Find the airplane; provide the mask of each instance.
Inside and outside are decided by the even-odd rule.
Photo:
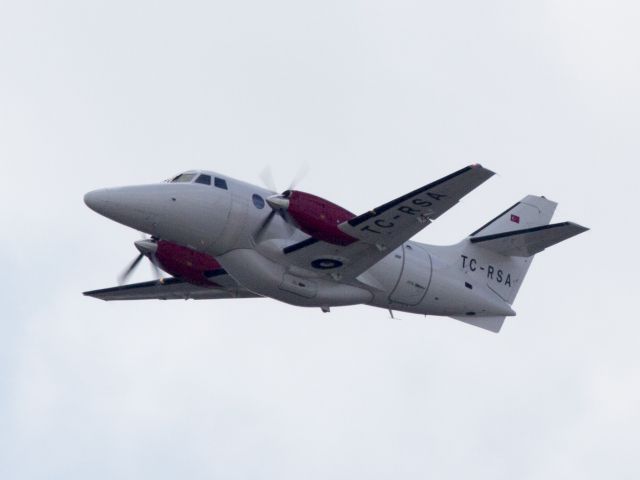
[[[312,194],[291,188],[281,193],[210,171],[189,170],[161,183],[94,190],[84,195],[85,204],[99,214],[151,236],[135,242],[139,254],[123,275],[118,286],[83,293],[102,300],[272,298],[294,306],[319,308],[326,313],[333,307],[363,304],[398,312],[449,317],[492,332],[499,332],[506,317],[514,316],[513,303],[535,255],[550,246],[589,230],[573,222],[550,223],[557,204],[541,196],[528,195],[459,242],[449,246],[430,245],[409,240],[495,174],[475,163],[356,216],[339,205]],[[157,268],[172,276],[142,283],[122,284],[145,256]]]

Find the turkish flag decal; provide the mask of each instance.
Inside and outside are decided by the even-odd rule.
[[[520,223],[520,217],[516,215],[512,214],[511,217],[511,221],[515,223]]]

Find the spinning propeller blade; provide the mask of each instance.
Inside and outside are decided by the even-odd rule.
[[[288,190],[294,190],[297,185],[302,182],[302,180],[306,177],[309,172],[309,166],[307,163],[300,165],[296,174],[290,183]]]
[[[118,277],[118,281],[119,285],[123,285],[131,274],[135,269],[140,262],[144,258],[144,254],[140,253],[133,261]]]
[[[253,236],[256,243],[260,243],[263,234],[271,222],[277,211],[272,209],[272,210],[261,224],[256,231]]]
[[[296,227],[287,213],[289,202],[288,195],[290,191],[294,189],[297,184],[300,183],[307,174],[309,170],[308,164],[302,164],[290,183],[289,188],[283,193],[270,196],[266,200],[272,210],[258,228],[254,234],[254,239],[258,244],[261,240],[264,233],[268,228],[276,214],[279,214],[287,226],[289,231],[289,235],[292,235]],[[272,191],[278,191],[270,166],[266,166],[260,174],[260,178],[265,186]]]
[[[264,186],[270,190],[275,192],[279,191],[276,184],[271,167],[268,164],[261,172],[259,176]],[[293,177],[291,181],[287,190],[293,190],[306,177],[309,172],[309,165],[306,163],[300,165],[296,173]]]
[[[149,238],[144,238],[133,243],[139,251],[139,254],[123,272],[118,277],[118,281],[119,285],[123,285],[134,271],[137,267],[144,257],[148,257],[152,266],[154,275],[159,282],[162,279],[158,268],[152,258],[157,248],[157,239],[153,237]]]
[[[270,166],[266,166],[260,174],[260,178],[265,186],[269,189],[273,191],[278,191],[276,186],[272,172]]]

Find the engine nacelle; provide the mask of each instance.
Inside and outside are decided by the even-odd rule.
[[[163,240],[159,240],[154,253],[155,259],[160,267],[168,273],[174,276],[182,279],[190,283],[201,286],[218,286],[213,279],[218,275],[224,272],[220,264],[212,257],[206,254]]]
[[[338,225],[355,217],[353,213],[325,199],[305,192],[290,190],[282,195],[288,201],[286,210],[291,218],[301,230],[312,237],[332,244],[346,246],[357,240],[341,231]]]

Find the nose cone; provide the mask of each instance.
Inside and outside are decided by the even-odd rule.
[[[108,208],[109,200],[109,189],[99,189],[87,193],[84,197],[84,201],[87,206],[96,212],[107,217],[106,210]]]
[[[84,196],[84,201],[89,208],[110,219],[140,231],[155,235],[158,221],[162,213],[163,197],[159,194],[157,186],[153,185],[136,186],[102,189],[91,191]]]

